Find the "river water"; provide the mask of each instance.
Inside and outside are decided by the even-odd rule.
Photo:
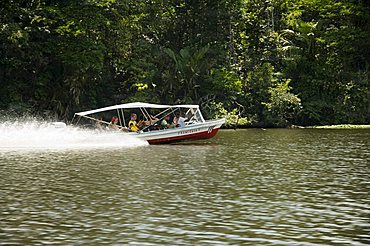
[[[214,139],[178,145],[149,145],[131,140],[117,146],[106,143],[120,141],[111,136],[100,136],[99,141],[92,141],[93,134],[70,131],[71,135],[79,135],[43,145],[29,137],[18,149],[16,142],[11,142],[9,126],[3,126],[0,145],[0,245],[104,245],[331,245],[370,245],[370,130],[282,129],[221,130]],[[82,141],[95,143],[92,145],[77,145]],[[47,132],[54,139],[61,135]],[[43,130],[30,130],[36,135]],[[47,138],[40,142],[52,140]]]

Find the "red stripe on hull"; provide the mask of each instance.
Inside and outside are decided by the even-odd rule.
[[[215,128],[217,129],[213,129],[210,132],[206,131],[192,134],[184,135],[173,137],[157,139],[146,140],[150,143],[148,144],[155,144],[170,143],[182,141],[187,141],[203,139],[208,139],[214,137],[217,133],[219,129],[220,128]]]

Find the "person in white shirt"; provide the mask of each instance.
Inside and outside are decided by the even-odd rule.
[[[185,127],[185,122],[187,119],[187,117],[186,119],[182,113],[181,113],[177,120],[177,125],[180,127]]]

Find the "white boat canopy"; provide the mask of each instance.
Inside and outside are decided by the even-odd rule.
[[[134,103],[129,103],[111,106],[93,110],[86,111],[75,113],[75,115],[82,116],[84,116],[96,113],[113,110],[122,109],[144,108],[155,108],[159,109],[176,108],[186,108],[199,109],[199,105],[164,105],[148,103],[136,102],[132,102]]]

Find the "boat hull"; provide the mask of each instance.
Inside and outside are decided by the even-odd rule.
[[[190,125],[180,128],[172,128],[168,129],[137,133],[130,133],[134,136],[146,141],[150,144],[156,144],[171,143],[183,141],[190,141],[202,139],[208,139],[214,137],[217,133],[222,124],[225,122],[225,119],[219,119],[215,120],[209,120],[202,123],[198,123]]]

